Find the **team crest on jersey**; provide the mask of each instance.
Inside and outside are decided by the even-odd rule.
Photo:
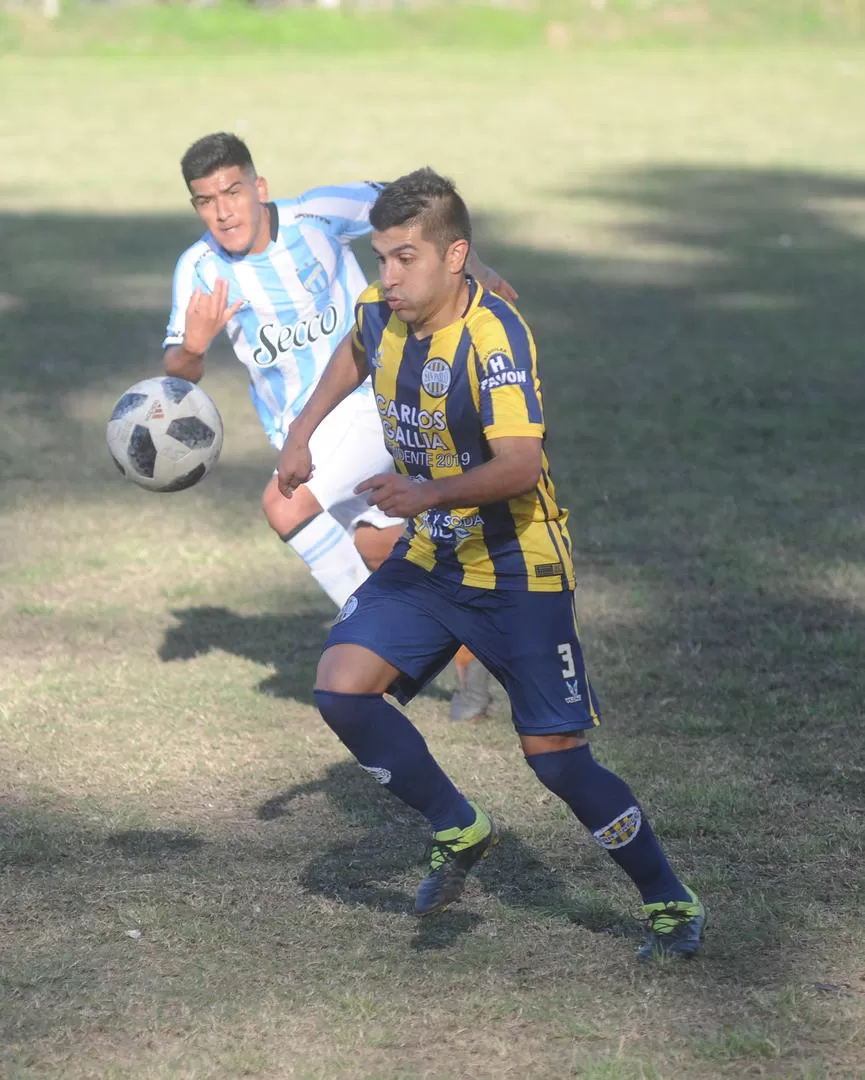
[[[315,260],[297,269],[298,278],[305,289],[313,295],[321,295],[328,289],[328,278],[326,270],[320,262]]]
[[[424,390],[432,397],[442,397],[447,393],[451,382],[451,368],[445,360],[440,358],[431,358],[425,363],[421,373],[421,380]]]

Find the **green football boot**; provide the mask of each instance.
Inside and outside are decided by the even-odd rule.
[[[491,848],[498,843],[498,836],[492,820],[475,803],[469,802],[476,813],[475,823],[463,829],[455,828],[432,834],[430,862],[431,872],[420,884],[416,898],[415,915],[424,916],[443,911],[461,896],[469,872],[480,859],[487,857]]]
[[[691,898],[690,902],[677,901],[647,904],[642,907],[649,926],[649,934],[645,943],[637,952],[638,959],[644,961],[654,958],[675,957],[690,959],[698,952],[707,919],[706,910],[694,892],[686,887]]]

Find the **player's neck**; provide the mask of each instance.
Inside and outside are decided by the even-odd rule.
[[[420,322],[411,324],[412,334],[419,339],[424,339],[464,317],[469,303],[470,293],[469,281],[463,275],[453,290]]]

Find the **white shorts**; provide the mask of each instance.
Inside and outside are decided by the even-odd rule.
[[[373,475],[394,471],[393,460],[385,447],[381,424],[373,395],[355,392],[339,404],[320,424],[310,440],[310,452],[315,469],[309,482],[305,485],[321,505],[352,535],[359,524],[367,524],[380,528],[385,528],[404,525],[404,519],[391,517],[369,503],[366,494],[356,495],[354,490],[356,486]]]

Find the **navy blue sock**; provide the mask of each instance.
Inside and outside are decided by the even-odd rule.
[[[405,715],[378,694],[345,694],[315,689],[314,694],[323,719],[355,757],[363,768],[405,803],[416,809],[428,819],[436,832],[456,827],[465,829],[475,821],[475,812],[431,755],[422,736]]]
[[[628,875],[639,889],[644,903],[671,901],[689,901],[691,897],[674,873],[629,786],[620,778],[596,762],[587,745],[548,753],[527,756],[526,760],[543,784],[565,802],[584,826],[588,828],[596,841]]]

